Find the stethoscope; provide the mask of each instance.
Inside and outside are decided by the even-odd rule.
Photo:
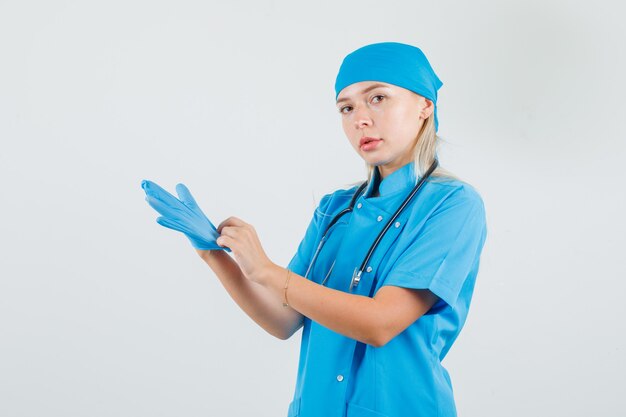
[[[386,232],[409,203],[432,173],[439,163],[435,158],[432,164],[422,178],[418,182],[381,231],[372,245],[360,266],[354,270],[349,290],[352,291],[360,282],[362,273],[369,261],[373,253]],[[331,227],[345,214],[352,211],[355,203],[363,190],[368,184],[366,180],[356,191],[351,200],[349,207],[338,213],[327,226],[306,272],[304,276],[306,279],[327,237],[327,234]],[[324,285],[333,269],[335,262],[333,262],[329,271],[320,285]]]

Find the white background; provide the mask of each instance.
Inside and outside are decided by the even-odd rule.
[[[322,195],[365,178],[364,164],[347,142],[334,103],[334,80],[344,55],[365,44],[386,41],[406,42],[422,48],[443,83],[438,103],[441,164],[477,188],[486,203],[489,232],[467,324],[444,362],[451,375],[459,416],[623,416],[625,412],[626,360],[625,303],[626,193],[624,188],[626,59],[622,3],[617,2],[546,1],[400,2],[358,1],[308,3],[287,1],[0,1],[0,416],[285,416],[294,390],[301,331],[287,341],[276,340],[251,321],[234,303],[183,235],[159,226],[139,182],[150,178],[172,192],[179,181],[186,184],[215,225],[232,214],[254,225],[271,260],[284,267],[291,258]]]

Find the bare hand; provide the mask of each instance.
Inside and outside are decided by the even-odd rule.
[[[220,235],[216,241],[219,246],[230,248],[234,256],[236,261],[244,275],[251,280],[260,283],[263,278],[263,273],[267,268],[273,264],[264,251],[254,227],[238,218],[234,217],[230,217],[218,225],[217,231]]]

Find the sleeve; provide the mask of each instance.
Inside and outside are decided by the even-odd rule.
[[[304,276],[318,244],[318,238],[321,231],[321,228],[324,218],[328,215],[326,214],[332,194],[326,194],[321,199],[306,230],[305,234],[298,247],[296,252],[287,266],[288,269],[299,275]]]
[[[449,196],[430,216],[407,248],[396,261],[384,284],[415,289],[429,289],[450,306],[454,305],[468,276],[477,273],[479,259],[487,234],[485,211],[483,201],[477,193],[464,187]]]

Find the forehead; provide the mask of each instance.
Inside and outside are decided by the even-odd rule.
[[[372,90],[376,89],[376,88],[392,90],[402,88],[388,83],[377,81],[360,81],[352,84],[344,88],[340,93],[337,98],[337,103],[348,100],[361,94],[365,94]]]

